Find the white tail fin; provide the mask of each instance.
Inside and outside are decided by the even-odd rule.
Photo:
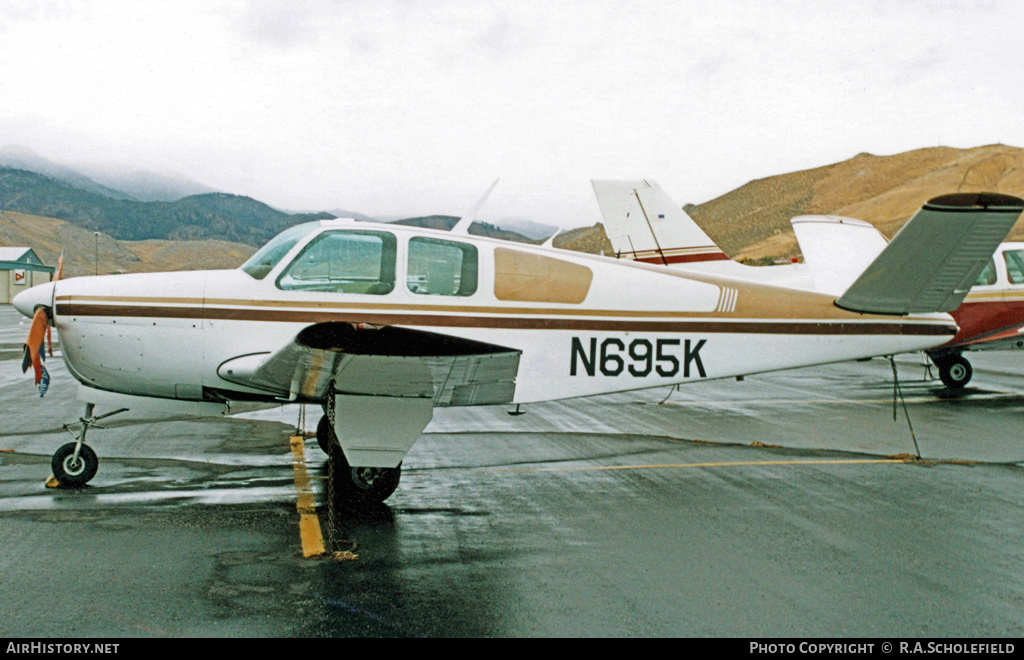
[[[675,204],[656,182],[649,180],[591,180],[603,218],[606,233],[618,257],[665,265],[706,261],[729,260],[728,256],[697,225],[682,209]]]
[[[872,224],[859,220],[837,216],[815,215],[805,215],[792,218],[791,223],[802,254],[812,277],[815,290],[838,296],[844,293],[850,286],[888,245],[887,239]]]

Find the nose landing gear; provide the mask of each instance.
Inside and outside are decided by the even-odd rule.
[[[110,416],[125,412],[127,407],[97,416],[93,415],[95,404],[87,403],[84,415],[79,420],[83,426],[81,431],[78,435],[65,423],[64,428],[76,440],[60,447],[53,456],[51,463],[53,475],[59,487],[71,488],[82,487],[94,477],[98,468],[98,457],[94,450],[85,444],[85,437],[90,427],[103,428],[96,423]]]

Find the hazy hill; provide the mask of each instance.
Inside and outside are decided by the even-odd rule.
[[[218,193],[194,195],[170,202],[147,202],[109,197],[101,187],[87,190],[36,172],[0,166],[0,220],[0,245],[31,245],[47,263],[54,263],[61,248],[66,248],[70,274],[89,274],[96,269],[96,247],[99,253],[99,272],[235,267],[258,247],[285,227],[333,214],[289,214],[247,197]],[[789,221],[795,215],[819,213],[843,215],[872,222],[889,237],[927,200],[938,195],[960,191],[993,191],[1024,197],[1024,149],[999,144],[969,149],[928,148],[887,156],[861,154],[840,163],[756,180],[708,202],[684,207],[730,256],[741,259],[788,258],[800,255]],[[556,237],[555,246],[579,251],[611,254],[611,248],[601,224],[565,232]],[[469,232],[529,243],[541,241],[485,223],[474,223]],[[411,225],[449,230],[458,220],[453,216],[434,215],[397,221]],[[1024,223],[1018,223],[1010,239],[1024,239]],[[667,189],[671,196],[686,193]],[[103,232],[97,242],[94,231]]]
[[[65,165],[54,162],[40,156],[27,148],[9,145],[0,149],[0,167],[34,172],[64,183],[78,189],[98,194],[115,199],[135,199],[132,195],[123,191],[99,183],[78,170]]]
[[[342,209],[328,209],[326,212],[338,218],[350,218],[361,221],[382,222],[386,220],[384,220],[356,212]]]
[[[206,192],[177,198],[177,193],[190,189],[209,189],[191,180],[128,170],[90,170],[95,176],[91,178],[80,170],[50,161],[23,147],[0,147],[0,209],[32,216],[64,220],[85,230],[101,232],[100,244],[107,238],[136,243],[147,240],[218,240],[258,247],[288,226],[315,219],[335,217],[351,217],[361,220],[375,220],[361,213],[341,210],[317,213],[289,213],[275,209],[252,198],[216,192]],[[512,218],[502,222],[507,228],[477,221],[469,228],[471,234],[529,243],[540,243],[555,229],[521,218]],[[397,220],[401,224],[449,230],[458,220],[452,216],[435,215]],[[107,269],[119,269],[111,262]],[[560,245],[568,239],[559,236]]]
[[[311,220],[335,217],[333,213],[285,213],[252,198],[224,193],[209,193],[189,196],[171,202],[142,202],[137,200],[111,197],[91,185],[88,190],[32,171],[0,167],[0,209],[64,220],[88,230],[99,231],[115,239],[129,241],[158,239],[173,240],[193,240],[214,239],[260,246],[286,227]],[[469,233],[531,243],[526,236],[477,221],[472,226]],[[421,227],[450,228],[458,219],[450,216],[427,216],[396,221]],[[360,214],[347,215],[366,218]]]
[[[0,209],[65,220],[90,230],[99,231],[121,240],[172,239],[217,239],[259,246],[277,234],[282,228],[305,221],[333,216],[329,214],[289,214],[247,197],[218,193],[195,195],[171,202],[144,202],[114,198],[89,190],[85,190],[37,173],[18,169],[0,168]]]
[[[52,161],[24,147],[15,145],[0,146],[0,167],[30,171],[90,192],[94,192],[111,198],[141,201],[172,201],[191,195],[217,192],[211,188],[186,177],[166,175],[128,167],[94,165],[74,167]]]
[[[553,226],[541,223],[535,222],[526,218],[516,217],[507,217],[499,220],[498,225],[504,229],[515,232],[524,236],[531,240],[540,241],[544,241],[559,229]]]
[[[798,257],[799,252],[789,221],[794,216],[804,214],[836,214],[869,221],[890,238],[927,199],[946,193],[988,191],[1024,196],[1024,149],[1000,144],[968,149],[941,147],[921,149],[889,156],[879,156],[863,153],[840,163],[751,181],[737,189],[703,204],[685,206],[686,210],[727,253],[735,258]],[[1024,223],[1018,223],[1010,239],[1024,237]]]
[[[65,257],[65,276],[73,276],[128,272],[145,272],[231,268],[237,267],[258,249],[244,243],[216,240],[171,240],[153,239],[138,241],[122,241],[102,233],[98,238],[93,231],[62,220],[8,211],[0,211],[0,246],[30,246],[47,265],[55,265],[62,250]],[[598,226],[567,232],[556,239],[556,246],[587,251],[591,243],[598,245],[596,241],[605,240],[602,229]],[[403,220],[395,223],[449,230],[458,219],[451,216],[430,216]],[[470,232],[476,235],[485,235],[521,242],[530,242],[528,238],[481,223],[473,223]]]
[[[144,170],[93,167],[84,171],[90,178],[109,188],[121,191],[139,201],[173,201],[192,195],[219,192],[216,190],[186,177],[158,174]]]
[[[539,242],[513,231],[506,230],[484,222],[474,221],[468,230],[470,234],[518,242],[531,243]],[[459,217],[443,215],[431,215],[397,220],[392,223],[425,228],[447,231],[453,228],[458,221]]]

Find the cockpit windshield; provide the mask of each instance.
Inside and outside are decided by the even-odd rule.
[[[279,234],[258,251],[239,268],[257,280],[263,279],[298,242],[308,234],[319,227],[319,222],[309,222],[294,226]]]

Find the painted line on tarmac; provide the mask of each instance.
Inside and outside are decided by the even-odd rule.
[[[892,403],[892,395],[884,398],[854,399],[832,398],[821,399],[783,398],[711,400],[693,399],[695,400],[656,402],[656,405],[695,406],[715,407],[741,405],[837,404],[861,404],[870,405],[885,404],[891,407]],[[966,402],[977,400],[988,400],[1004,398],[1021,398],[1022,392],[1014,392],[973,394],[958,398],[949,398],[937,396],[915,396],[903,397],[907,403]]]
[[[883,459],[840,459],[753,461],[736,461],[627,465],[597,466],[565,466],[514,468],[499,468],[458,470],[432,469],[429,474],[443,473],[448,474],[496,473],[512,473],[574,471],[642,470],[647,469],[736,467],[749,466],[796,466],[821,465],[891,464],[895,464],[915,462],[913,458],[885,458]],[[409,472],[408,475],[424,476],[429,472]]]
[[[307,558],[323,555],[325,551],[323,537],[315,504],[315,497],[306,467],[303,436],[291,436],[290,440],[295,478],[295,486],[298,494],[297,501],[297,509],[300,516],[299,528],[303,551],[303,556]]]

